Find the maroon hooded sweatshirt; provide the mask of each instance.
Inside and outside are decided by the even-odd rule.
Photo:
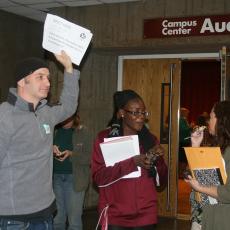
[[[106,206],[108,207],[107,212],[108,224],[113,225],[127,227],[135,227],[149,225],[157,223],[157,194],[155,184],[155,180],[149,176],[148,170],[141,168],[141,176],[136,178],[118,179],[138,169],[134,162],[133,157],[117,163],[113,166],[106,167],[100,147],[100,143],[104,142],[104,138],[107,138],[109,133],[110,129],[105,130],[100,132],[95,140],[92,157],[91,167],[93,180],[99,188],[99,205],[98,203],[99,215]],[[160,183],[167,183],[167,167],[162,157],[161,156],[156,165],[160,179]],[[145,155],[143,147],[140,143],[140,153]],[[153,143],[157,139],[153,135]],[[108,185],[104,187],[99,186]],[[101,221],[102,225],[103,221]]]

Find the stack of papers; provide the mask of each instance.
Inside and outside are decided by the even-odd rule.
[[[58,55],[63,50],[70,56],[73,63],[79,65],[85,53],[92,38],[92,33],[87,29],[75,24],[68,21],[60,17],[51,14],[47,14],[44,26],[43,36],[43,40],[42,44],[43,48]]]
[[[112,166],[116,163],[127,159],[136,155],[140,155],[139,147],[139,143],[138,136],[136,135],[130,135],[132,136],[128,136],[109,138],[105,138],[103,143],[100,144],[100,145],[104,159],[106,166]],[[141,173],[141,171],[140,167],[138,167],[138,171],[135,171],[123,177],[124,178],[131,178],[140,177]]]

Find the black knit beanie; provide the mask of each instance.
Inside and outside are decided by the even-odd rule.
[[[32,57],[31,57],[20,61],[20,62],[17,63],[16,68],[15,79],[16,83],[25,77],[29,75],[38,69],[43,68],[48,68],[48,64],[43,60],[38,58]]]

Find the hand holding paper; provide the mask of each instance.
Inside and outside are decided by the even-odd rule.
[[[92,33],[89,30],[68,21],[60,17],[53,15],[47,14],[44,27],[43,37],[43,41],[42,45],[44,49],[45,49],[56,54],[60,54],[63,49],[70,57],[73,63],[79,65],[87,49],[92,37]]]
[[[150,169],[150,159],[145,156],[147,155],[141,154],[139,155],[137,155],[133,157],[134,161],[136,165],[148,170]]]
[[[106,138],[103,143],[100,144],[100,145],[104,159],[106,166],[112,166],[116,163],[137,155],[140,155],[139,148],[139,144],[138,137],[137,135],[133,135],[131,136],[127,136],[111,138]],[[138,171],[135,171],[123,177],[124,178],[131,178],[138,177],[142,174],[141,173],[140,167],[138,167]],[[138,158],[139,159],[139,163],[140,163],[140,159]]]
[[[56,59],[63,65],[66,71],[66,72],[71,73],[73,72],[73,68],[71,59],[70,58],[66,53],[65,51],[61,51],[61,54],[60,55],[56,54],[55,55]]]

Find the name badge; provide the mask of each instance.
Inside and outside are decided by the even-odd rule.
[[[47,124],[43,124],[44,130],[45,128],[45,133],[48,134],[50,134],[51,133],[50,128],[51,127]]]

